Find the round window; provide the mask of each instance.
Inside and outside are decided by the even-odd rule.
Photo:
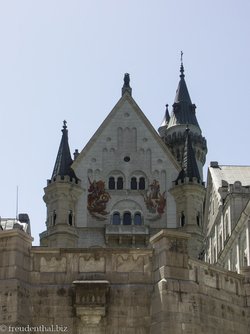
[[[125,162],[129,162],[130,161],[130,157],[129,156],[125,156],[124,159]]]

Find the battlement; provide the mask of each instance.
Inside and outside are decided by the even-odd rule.
[[[201,185],[205,187],[205,182],[203,182],[199,179],[195,177],[189,178],[190,177],[186,177],[183,179],[179,179],[175,181],[172,182],[172,184],[173,186],[187,184],[197,184]]]
[[[208,264],[197,260],[189,259],[189,266],[190,280],[198,284],[202,284],[205,288],[212,289],[223,290],[223,291],[236,296],[244,296],[245,292],[244,288],[245,276],[238,274],[235,272],[229,271],[217,266]],[[223,296],[223,294],[220,295]]]
[[[183,132],[178,131],[180,132],[174,132],[166,137],[165,138],[165,143],[171,147],[173,145],[183,144],[185,142],[186,136],[185,131]],[[200,145],[203,150],[206,151],[207,151],[207,143],[205,137],[204,137],[201,135],[196,133],[190,132],[190,136],[193,144],[196,145]]]
[[[64,182],[65,183],[71,183],[80,184],[81,182],[78,178],[74,178],[67,175],[64,176],[58,175],[57,176],[51,179],[48,179],[47,181],[47,185],[49,185],[55,182],[60,182],[60,183]]]

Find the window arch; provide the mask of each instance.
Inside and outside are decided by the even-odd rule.
[[[68,215],[68,223],[71,227],[73,224],[73,211],[71,210],[69,210]]]
[[[131,213],[129,212],[125,212],[123,216],[123,225],[130,225],[132,224],[132,220]]]
[[[53,213],[52,220],[52,224],[55,225],[56,223],[57,213],[56,215],[56,210],[54,210]]]
[[[182,228],[185,224],[185,216],[183,211],[182,211],[180,219],[180,224]]]
[[[112,220],[112,224],[115,225],[120,225],[121,223],[121,219],[120,214],[119,212],[115,212],[113,215]]]
[[[201,222],[200,212],[198,212],[196,216],[196,220],[197,226],[199,226],[200,228]]]
[[[143,172],[138,170],[139,171],[134,171],[131,176],[130,181],[130,189],[133,190],[145,190],[146,188],[146,180],[147,180],[146,176]]]
[[[230,232],[229,227],[229,223],[228,214],[226,214],[225,221],[225,237],[227,238],[229,236]]]
[[[124,176],[120,173],[116,171],[115,171],[109,176],[108,181],[108,186],[109,190],[116,190],[114,189],[120,190],[124,188]]]
[[[135,212],[135,213],[128,211],[121,213],[117,211],[116,211],[112,214],[110,223],[113,225],[138,225],[143,225],[143,218],[141,212]]]
[[[119,190],[123,189],[123,178],[122,177],[118,177],[117,182],[117,189]]]
[[[142,225],[142,219],[141,214],[137,212],[136,214],[135,212],[134,219],[134,225]]]
[[[111,190],[115,189],[115,179],[112,175],[110,178],[109,176],[109,182],[108,183],[110,191]]]
[[[141,190],[145,190],[145,178],[144,177],[140,177],[139,180],[139,189]]]
[[[131,188],[132,190],[136,190],[137,188],[137,181],[136,177],[132,177],[131,180]]]

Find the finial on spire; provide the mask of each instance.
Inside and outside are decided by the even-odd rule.
[[[125,92],[128,92],[131,96],[132,90],[132,88],[130,86],[130,75],[127,73],[125,73],[124,76],[124,84],[122,88],[122,94],[123,96]]]
[[[129,73],[125,73],[124,76],[124,86],[129,86],[130,82],[130,78]]]
[[[170,117],[168,107],[170,105],[166,104],[165,107],[166,107],[165,114],[165,120],[166,126],[168,124]]]
[[[65,119],[63,122],[63,127],[62,132],[64,132],[62,133],[67,132],[67,122]]]
[[[183,58],[183,51],[181,51],[181,57],[180,61],[181,60],[180,72],[180,74],[181,72],[180,77],[183,78],[185,77],[184,73]]]

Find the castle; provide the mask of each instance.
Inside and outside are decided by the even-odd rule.
[[[171,112],[166,109],[163,121],[157,132],[133,99],[129,74],[125,74],[121,98],[81,152],[75,151],[73,160],[69,146],[67,124],[64,120],[61,140],[53,171],[44,190],[44,199],[47,209],[46,230],[40,234],[40,246],[32,246],[29,217],[24,214],[19,215],[19,219],[1,219],[0,242],[0,332],[57,332],[101,334],[159,334],[163,333],[176,334],[211,333],[246,334],[250,331],[250,166],[222,166],[215,162],[210,163],[206,187],[203,178],[203,168],[206,159],[207,145],[196,117],[196,106],[192,102],[186,84],[183,63],[181,63],[180,78]]]

